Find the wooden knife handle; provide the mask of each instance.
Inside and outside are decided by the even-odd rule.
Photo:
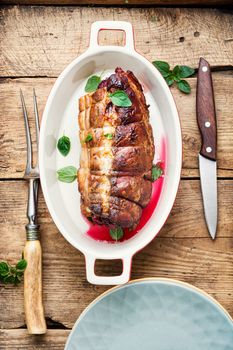
[[[210,65],[204,58],[200,58],[199,65],[197,80],[197,93],[196,100],[197,120],[201,135],[202,139],[202,144],[200,154],[203,156],[212,160],[216,160],[217,142],[217,133],[215,105]]]
[[[42,254],[41,245],[39,240],[27,240],[24,251],[24,257],[27,261],[27,265],[26,269],[24,273],[24,302],[26,322],[29,334],[42,334],[46,333],[46,325],[42,301]]]

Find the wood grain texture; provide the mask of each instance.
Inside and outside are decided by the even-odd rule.
[[[64,346],[68,336],[71,330],[48,330],[46,335],[36,336],[29,336],[26,329],[16,329],[14,330],[0,330],[0,349],[3,350],[64,350]]]
[[[18,7],[6,7],[1,9],[0,46],[0,76],[58,76],[63,69],[75,58],[85,51],[88,45],[91,23],[97,20],[124,20],[129,21],[133,24],[135,31],[135,43],[136,49],[150,60],[160,59],[168,61],[172,66],[176,64],[186,64],[196,68],[200,56],[205,57],[212,66],[232,65],[233,42],[232,37],[233,24],[231,12],[214,9],[143,8],[126,8],[58,7]],[[114,33],[110,36],[114,38]]]
[[[148,246],[134,257],[133,261],[132,278],[153,277],[170,277],[191,283],[214,296],[233,316],[233,257],[232,253],[233,245],[233,180],[219,180],[219,227],[216,241],[211,241],[205,223],[203,214],[199,180],[182,180],[173,210],[159,236]],[[41,195],[40,197],[38,214],[39,218],[43,256],[43,293],[45,316],[70,328],[84,308],[96,297],[102,292],[109,288],[106,286],[95,286],[88,283],[85,276],[85,264],[83,255],[69,244],[58,231],[52,221]],[[0,181],[0,259],[6,259],[13,263],[19,258],[25,243],[25,234],[24,230],[27,192],[25,181]],[[0,306],[0,328],[14,328],[23,326],[25,323],[23,305],[23,284],[13,288],[13,286],[0,286],[1,301]],[[120,272],[120,264],[110,264],[100,260],[98,264],[98,273],[107,274],[116,274]]]
[[[24,304],[25,316],[28,332],[30,334],[42,334],[46,333],[46,325],[44,315],[42,296],[42,254],[41,245],[39,240],[32,240],[26,242],[24,249],[24,257],[27,261],[27,265],[26,269],[24,273]]]
[[[201,134],[202,142],[200,153],[203,156],[211,160],[216,161],[217,159],[217,127],[215,106],[214,97],[213,86],[211,74],[211,69],[209,64],[204,58],[200,58],[197,79],[196,107],[197,117],[197,121],[199,129]],[[209,127],[205,127],[207,122],[209,123]],[[208,152],[208,148],[210,149]]]
[[[212,7],[217,6],[230,5],[232,4],[231,0],[203,0],[205,1],[199,0],[144,0],[146,1],[138,0],[80,0],[2,0],[3,5],[4,4],[30,5],[102,5],[107,6],[116,5],[129,6],[133,5],[142,6],[146,5],[167,6],[171,5],[174,6],[192,6],[196,5],[199,6],[210,6]]]
[[[0,76],[10,79],[0,79],[0,179],[6,179],[0,183],[0,259],[6,259],[13,264],[18,260],[25,245],[25,236],[27,185],[24,181],[6,180],[15,178],[22,179],[26,157],[24,128],[18,88],[23,88],[32,123],[32,87],[36,88],[41,116],[48,95],[55,79],[66,66],[87,48],[91,23],[96,20],[124,20],[131,21],[135,29],[135,42],[137,50],[150,60],[159,59],[168,61],[171,65],[186,64],[197,68],[199,57],[204,56],[216,69],[225,67],[232,68],[233,46],[232,35],[233,23],[231,10],[201,9],[130,8],[54,7],[2,7],[0,11]],[[132,278],[151,277],[169,277],[183,280],[203,289],[218,300],[233,315],[233,180],[218,180],[219,200],[219,222],[217,239],[213,242],[209,237],[204,219],[199,181],[187,179],[181,181],[176,202],[168,219],[159,236],[148,246],[134,257],[133,262]],[[87,283],[85,276],[85,262],[82,254],[66,242],[53,223],[40,193],[39,204],[39,218],[41,229],[43,256],[43,283],[45,314],[48,327],[71,328],[79,315],[90,302],[108,288],[107,286],[94,286]],[[70,329],[49,329],[45,335],[29,336],[26,329],[16,329],[25,326],[23,284],[15,287],[0,285],[0,328],[6,328],[0,330],[0,350],[40,350],[44,349],[63,350]],[[225,72],[220,72],[213,75],[218,125],[218,177],[233,177],[233,128],[231,92],[233,88],[233,77],[230,69]],[[192,93],[188,97],[172,88],[181,119],[183,135],[183,165],[182,176],[186,178],[199,176],[197,158],[201,143],[196,121],[195,106],[195,94],[196,78],[191,78]],[[97,271],[101,274],[118,274],[121,268],[119,263],[111,264],[98,260]],[[103,32],[100,37],[101,43],[121,44],[122,36]],[[2,0],[3,3],[53,4],[58,0]],[[212,5],[221,3],[230,4],[229,0],[189,0],[187,4]],[[101,0],[59,0],[60,4],[79,4],[106,3]],[[186,0],[144,0],[143,5],[155,3],[161,5],[182,3]],[[107,0],[108,4],[126,5],[139,4],[142,0]]]
[[[24,78],[19,79],[0,79],[0,151],[0,178],[22,178],[24,173],[26,158],[26,149],[24,125],[19,91],[21,87],[24,94],[33,131],[35,132],[33,109],[32,88],[35,87],[37,95],[40,116],[41,116],[50,90],[55,81],[53,78]],[[233,91],[233,74],[230,75],[223,72],[221,74],[213,73],[213,80],[214,87],[218,128],[218,148],[217,152],[218,162],[218,177],[233,177],[233,130],[232,99],[229,91]],[[195,107],[196,89],[196,78],[189,79],[192,89],[191,95],[184,95],[175,87],[171,90],[175,99],[181,120],[183,139],[183,164],[182,177],[199,176],[198,167],[198,161],[197,157],[201,147],[200,135],[197,124]],[[34,142],[35,140],[35,133],[32,134]]]

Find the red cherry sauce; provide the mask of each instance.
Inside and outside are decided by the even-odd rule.
[[[120,241],[127,240],[132,237],[140,231],[146,224],[149,220],[153,213],[156,207],[159,200],[163,185],[164,179],[164,175],[152,183],[152,194],[151,199],[147,207],[142,210],[142,215],[139,223],[136,229],[132,230],[124,229],[124,236]],[[109,233],[109,228],[105,226],[97,225],[93,225],[89,221],[90,227],[86,233],[91,237],[96,240],[101,241],[115,242],[111,237]],[[156,163],[160,163],[160,165],[164,172],[166,172],[166,148],[165,139],[162,139],[161,142],[159,155],[157,159]]]

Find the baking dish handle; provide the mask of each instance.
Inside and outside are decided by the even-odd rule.
[[[91,27],[90,38],[90,42],[89,49],[91,49],[99,47],[98,40],[99,31],[102,30],[113,30],[124,31],[125,33],[125,43],[124,48],[128,49],[129,50],[134,50],[134,43],[133,28],[131,24],[131,23],[123,21],[98,21],[93,23]]]
[[[88,255],[85,255],[86,265],[86,274],[88,282],[97,285],[118,285],[123,284],[128,282],[130,278],[132,260],[132,256],[128,257],[121,258],[123,265],[122,270],[122,274],[117,276],[99,276],[95,274],[95,266],[96,258],[92,256]]]

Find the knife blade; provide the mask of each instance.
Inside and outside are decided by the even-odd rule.
[[[196,109],[198,126],[201,134],[202,142],[199,158],[199,169],[201,184],[201,188],[204,208],[204,212],[207,226],[212,239],[215,239],[217,230],[217,219],[218,215],[217,202],[217,154],[216,156],[217,148],[217,127],[214,97],[213,88],[210,65],[204,58],[200,58],[198,71],[197,82]]]

